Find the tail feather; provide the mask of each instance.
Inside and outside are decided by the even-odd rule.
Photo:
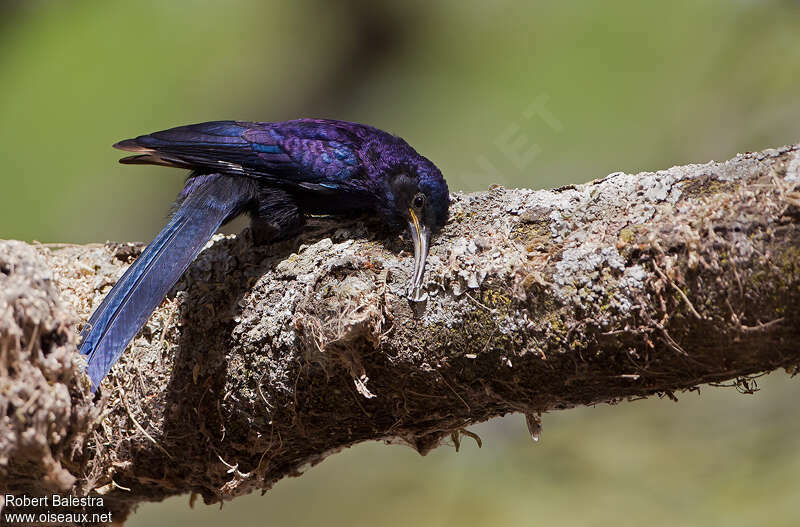
[[[253,197],[252,183],[245,178],[216,175],[194,177],[187,186],[191,189],[183,200],[167,226],[160,232],[112,289],[91,317],[82,334],[81,353],[88,355],[88,371],[94,390],[150,316],[204,246],[225,220],[240,212]]]

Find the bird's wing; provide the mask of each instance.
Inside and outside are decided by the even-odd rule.
[[[186,197],[167,225],[146,248],[106,296],[101,304],[94,312],[82,333],[81,353],[88,355],[88,370],[94,390],[166,295],[207,242],[226,219],[238,213],[253,197],[255,185],[246,179],[215,175],[193,177],[193,189]]]
[[[260,123],[229,121],[216,121],[178,127],[123,141],[113,145],[117,148],[142,154],[122,159],[121,163],[155,164],[258,177],[275,184],[336,186],[354,176],[361,169],[357,149],[361,139],[357,135],[335,121],[299,120],[280,123]]]

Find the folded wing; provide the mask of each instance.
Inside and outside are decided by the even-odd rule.
[[[360,140],[359,136],[343,126],[330,126],[337,121],[309,120],[274,123],[261,123],[230,121],[217,121],[178,127],[122,141],[113,146],[139,154],[120,160],[127,164],[154,164],[256,177],[281,185],[296,185],[326,182],[330,184],[342,183],[357,175],[362,167],[357,151]]]

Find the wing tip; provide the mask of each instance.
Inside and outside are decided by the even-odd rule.
[[[120,164],[156,165],[177,168],[187,168],[191,169],[196,167],[190,163],[175,157],[167,157],[153,153],[146,153],[137,155],[124,157],[119,160]]]
[[[125,139],[127,140],[120,141],[112,145],[114,148],[126,151],[133,152],[153,152],[154,150],[150,148],[144,146],[136,139]]]
[[[141,155],[128,156],[120,159],[119,162],[121,164],[157,164],[158,158],[153,157],[149,154],[143,154]]]

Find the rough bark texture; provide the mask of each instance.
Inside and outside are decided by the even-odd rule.
[[[0,241],[0,485],[8,492],[102,494],[118,520],[139,502],[194,491],[210,503],[269,487],[284,476],[295,476],[341,449],[367,439],[406,443],[424,454],[473,423],[510,412],[525,412],[533,434],[543,411],[671,393],[705,383],[732,380],[747,390],[748,376],[781,367],[793,373],[800,360],[800,154],[795,146],[709,163],[635,175],[615,174],[587,184],[546,191],[494,189],[485,192],[453,195],[451,220],[433,246],[426,274],[428,302],[411,306],[403,295],[412,265],[408,242],[371,224],[315,221],[299,240],[255,248],[248,234],[215,237],[92,397],[76,349],[78,328],[141,249],[142,245],[48,246]]]

